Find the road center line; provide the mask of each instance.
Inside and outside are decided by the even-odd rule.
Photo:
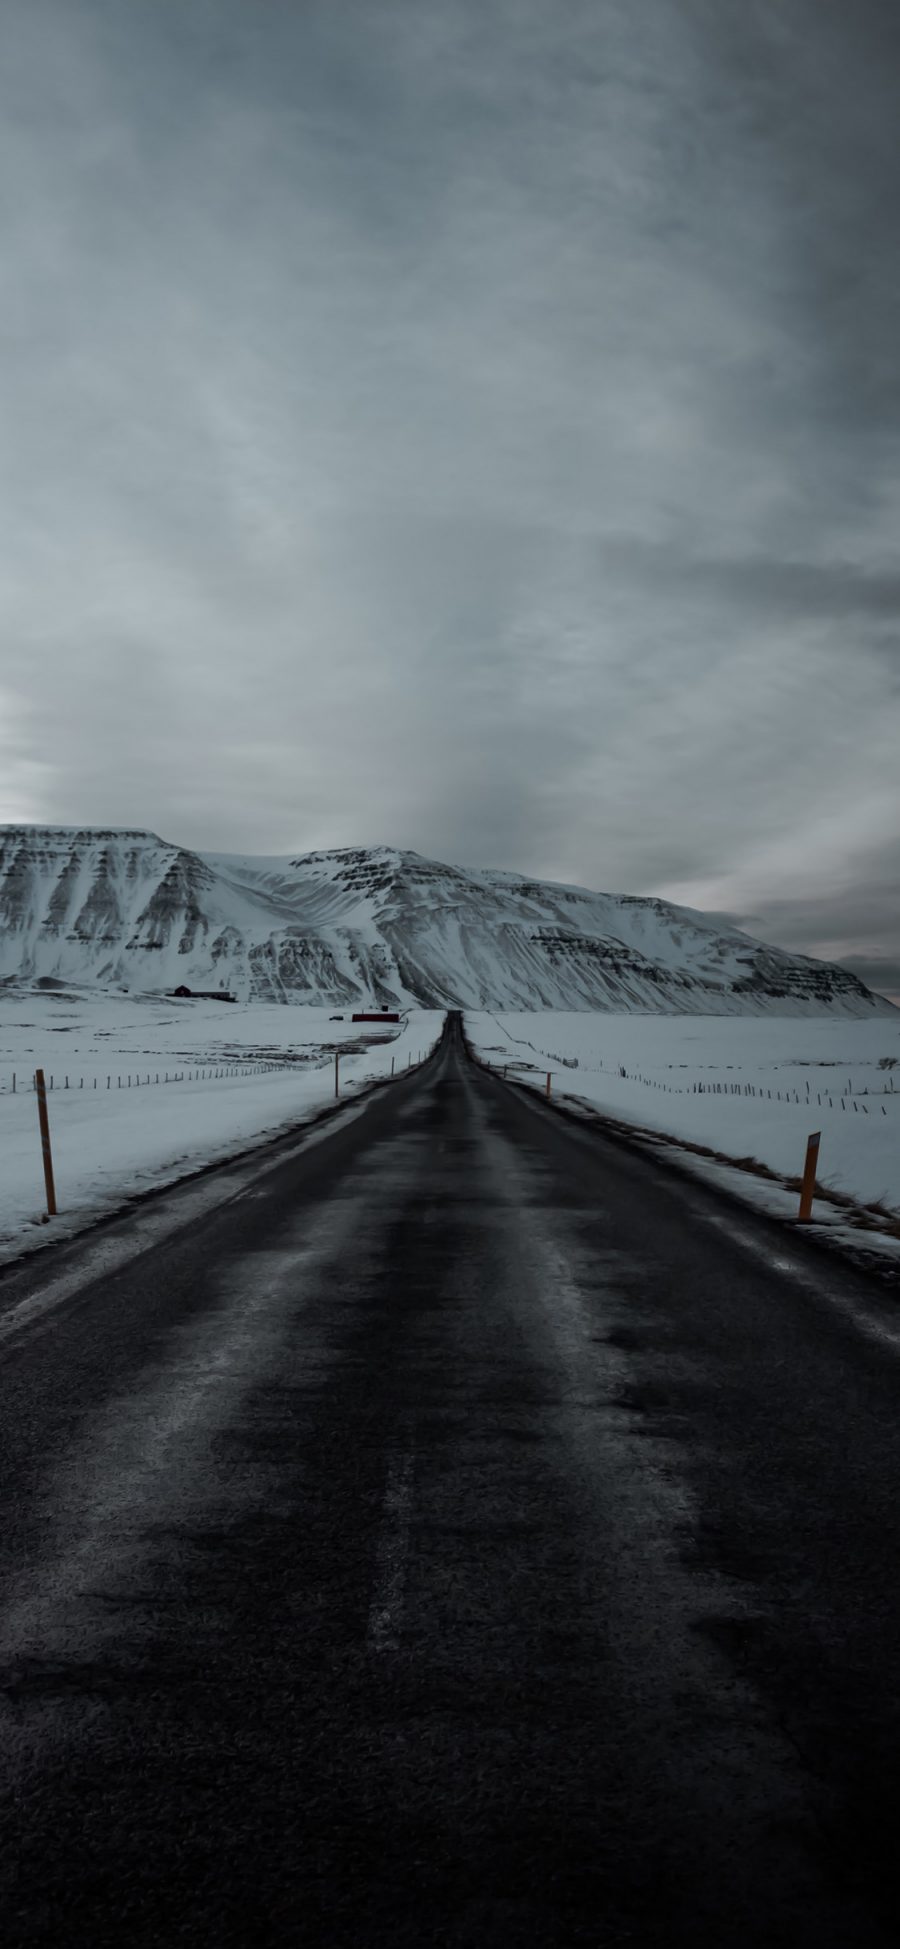
[[[369,1610],[366,1647],[372,1652],[381,1653],[398,1648],[406,1579],[409,1539],[409,1523],[414,1473],[414,1455],[411,1446],[392,1455],[388,1472],[383,1514],[376,1550],[376,1567],[374,1588]]]

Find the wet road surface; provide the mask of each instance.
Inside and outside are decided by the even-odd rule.
[[[301,1155],[259,1171],[239,1194],[113,1270],[45,1303],[50,1271],[34,1267],[0,1283],[0,1733],[0,1911],[6,1944],[662,1945],[863,1948],[900,1941],[896,1831],[900,1789],[900,1339],[888,1299],[768,1226],[566,1120],[468,1062],[455,1020],[432,1061]]]

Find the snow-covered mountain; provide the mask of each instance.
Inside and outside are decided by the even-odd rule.
[[[639,1010],[674,1013],[895,1013],[842,968],[766,947],[697,913],[651,898],[606,895],[501,872],[447,866],[410,852],[374,846],[312,853],[290,860],[197,855],[142,831],[0,826],[0,980],[16,983],[45,979],[156,992],[184,983],[192,988],[225,988],[240,996],[299,1003],[461,1005],[475,1008]]]

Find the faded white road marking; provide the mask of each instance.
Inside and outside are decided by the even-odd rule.
[[[409,1447],[393,1456],[389,1467],[382,1522],[376,1550],[375,1584],[369,1611],[367,1634],[367,1648],[378,1653],[397,1648],[404,1600],[409,1543],[409,1525],[414,1473],[414,1453]]]
[[[129,1584],[142,1560],[153,1551],[152,1529],[185,1521],[223,1520],[230,1510],[265,1495],[267,1484],[215,1466],[213,1440],[221,1429],[240,1426],[242,1402],[283,1366],[285,1338],[323,1267],[340,1249],[344,1215],[326,1204],[311,1223],[307,1213],[297,1222],[295,1236],[281,1248],[236,1260],[221,1283],[222,1303],[172,1333],[164,1358],[92,1420],[79,1441],[66,1448],[47,1484],[47,1504],[54,1517],[41,1551],[5,1584],[0,1602],[0,1663],[13,1663],[25,1647],[61,1657],[76,1619],[81,1646],[95,1648],[109,1631],[122,1629],[114,1614],[94,1602],[98,1586],[110,1593]]]
[[[824,1256],[821,1267],[803,1264],[786,1252],[774,1249],[765,1238],[757,1237],[732,1217],[701,1210],[697,1215],[705,1222],[724,1234],[773,1271],[790,1280],[805,1293],[827,1304],[852,1322],[863,1335],[897,1355],[900,1350],[900,1325],[879,1306],[879,1295],[874,1291],[871,1311],[867,1306],[864,1291],[861,1300],[839,1276],[833,1278]],[[860,1244],[864,1244],[866,1234],[860,1233]]]

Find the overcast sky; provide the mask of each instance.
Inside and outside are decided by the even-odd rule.
[[[727,914],[782,944],[846,959],[878,987],[900,991],[900,141],[900,6],[884,0],[4,0],[0,38],[0,818],[147,826],[197,849],[277,852],[376,840],[614,890],[653,892]]]

